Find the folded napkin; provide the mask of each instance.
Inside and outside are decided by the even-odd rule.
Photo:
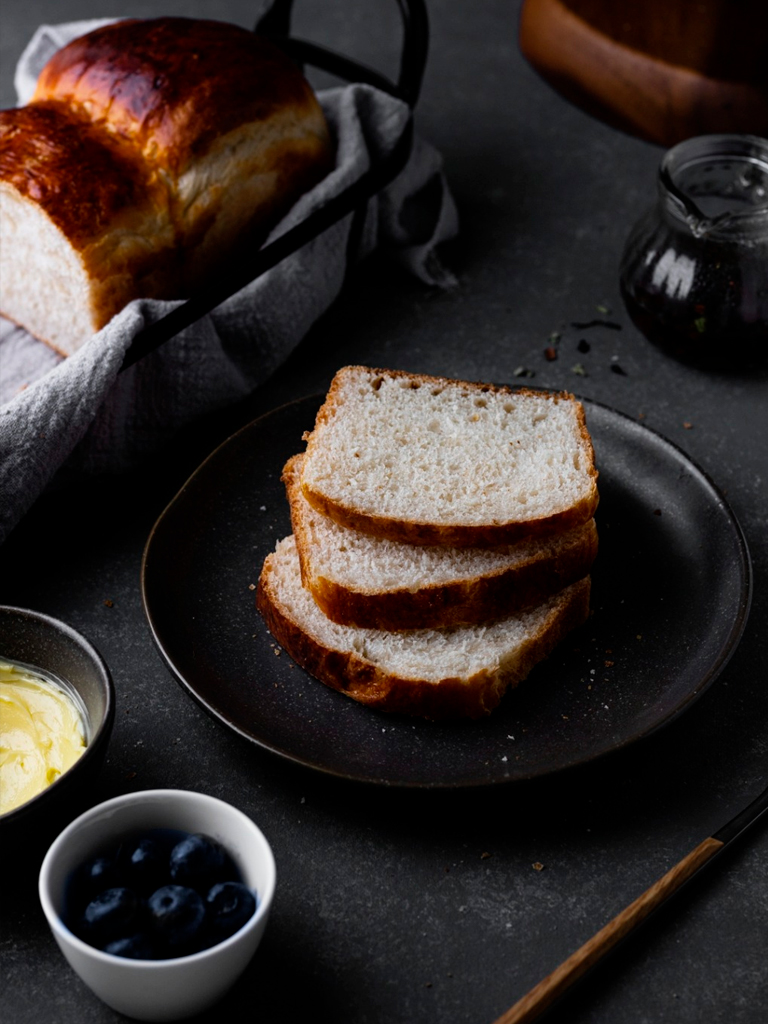
[[[121,373],[123,357],[136,333],[180,303],[136,299],[71,357],[63,359],[21,329],[0,317],[0,543],[52,480],[64,474],[121,471],[135,466],[183,425],[208,412],[243,399],[270,376],[338,295],[345,277],[351,214],[274,267],[199,321]],[[407,165],[395,181],[368,202],[357,254],[360,259],[381,246],[426,284],[445,288],[454,282],[436,258],[435,246],[457,234],[456,210],[444,179],[440,154],[417,136]],[[368,85],[355,84],[322,92],[318,95],[337,145],[336,168],[310,192],[303,196],[269,237],[276,238],[363,175],[370,165],[393,150],[409,119],[407,105]],[[105,22],[101,20],[40,27],[19,61],[15,81],[20,105],[30,100],[40,70],[58,47]]]

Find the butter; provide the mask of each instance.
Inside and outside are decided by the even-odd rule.
[[[0,660],[0,814],[4,814],[20,806],[44,790],[75,763],[86,748],[85,716],[72,696],[51,678],[40,674],[30,666]]]

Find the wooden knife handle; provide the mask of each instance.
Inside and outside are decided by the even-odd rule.
[[[711,837],[703,841],[640,896],[623,910],[551,973],[496,1020],[493,1024],[528,1024],[533,1021],[561,996],[583,975],[680,887],[704,864],[724,846],[723,842]]]

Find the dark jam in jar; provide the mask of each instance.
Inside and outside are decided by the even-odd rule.
[[[768,141],[753,136],[711,135],[687,140],[666,153],[659,171],[657,204],[634,226],[623,252],[620,275],[622,295],[629,314],[640,331],[661,349],[684,361],[711,368],[750,368],[768,365]]]

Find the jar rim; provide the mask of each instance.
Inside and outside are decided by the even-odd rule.
[[[696,236],[748,231],[755,228],[765,231],[768,227],[768,188],[766,188],[764,201],[740,210],[727,211],[714,216],[706,215],[695,199],[680,186],[679,181],[684,171],[696,166],[726,159],[737,160],[761,168],[768,183],[768,139],[748,134],[709,134],[684,140],[666,152],[660,164],[658,178],[661,191],[673,213],[686,222]]]

